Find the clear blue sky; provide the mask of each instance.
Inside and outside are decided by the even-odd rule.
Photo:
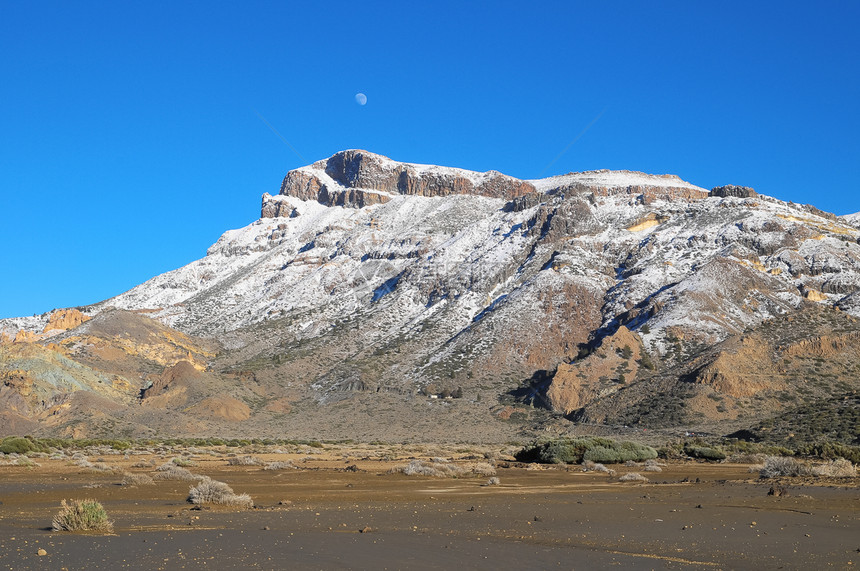
[[[468,1],[411,3],[347,2],[52,2],[0,0],[0,318],[96,302],[200,257],[222,232],[256,220],[262,192],[276,193],[285,172],[347,148],[364,148],[400,160],[499,171],[524,178],[603,168],[673,173],[705,188],[728,183],[752,186],[764,193],[843,214],[860,210],[860,2],[558,2],[477,3]],[[281,141],[259,116],[264,117],[298,152]],[[590,124],[590,128],[555,162],[551,162]],[[368,95],[365,107],[355,103],[356,92]]]

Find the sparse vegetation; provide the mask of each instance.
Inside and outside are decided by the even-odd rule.
[[[258,458],[250,455],[245,455],[243,456],[239,456],[228,458],[227,461],[228,465],[233,466],[255,466],[262,465],[265,463]]]
[[[759,472],[761,478],[791,477],[812,475],[812,471],[810,467],[804,463],[792,457],[772,456],[768,456],[765,461]]]
[[[8,437],[3,439],[0,445],[0,452],[7,454],[24,454],[36,450],[36,448],[31,440],[19,437]]]
[[[813,474],[822,477],[845,478],[851,478],[856,477],[857,473],[856,467],[849,461],[843,458],[839,458],[824,464],[812,467]]]
[[[173,465],[171,462],[158,467],[154,480],[170,480],[191,481],[203,478],[204,476],[195,475],[185,468]]]
[[[125,472],[123,475],[123,479],[120,485],[127,486],[150,485],[154,483],[153,478],[146,474]]]
[[[409,476],[416,475],[438,477],[456,477],[474,474],[486,476],[494,476],[496,472],[495,468],[488,463],[481,462],[465,467],[449,462],[432,462],[428,463],[417,459],[413,459],[406,466],[399,466],[391,469],[390,472],[395,473],[402,473]]]
[[[625,474],[619,478],[619,481],[624,482],[640,482],[644,483],[649,482],[648,478],[636,472],[631,472]]]
[[[97,531],[107,533],[113,531],[113,525],[102,505],[97,501],[90,499],[61,501],[61,511],[53,517],[52,526],[53,531]]]
[[[649,446],[629,441],[615,441],[610,439],[595,437],[580,437],[538,441],[517,452],[515,456],[518,461],[529,462],[576,464],[580,463],[584,460],[598,463],[622,463],[629,460],[642,461],[657,457],[657,452]]]
[[[215,504],[236,507],[248,508],[253,507],[253,501],[249,495],[245,494],[238,495],[234,493],[231,487],[225,483],[204,476],[197,485],[190,488],[187,501],[196,504]]]
[[[266,463],[263,469],[266,470],[279,470],[295,468],[292,462],[288,461],[274,461]]]
[[[684,449],[685,454],[693,458],[702,459],[710,461],[721,461],[726,459],[727,455],[722,449],[716,447],[695,445],[687,445]]]

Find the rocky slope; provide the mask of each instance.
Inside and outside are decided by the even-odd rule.
[[[826,326],[792,326],[794,354],[771,339],[750,334],[799,315],[826,315],[845,346],[854,347],[854,316],[860,316],[860,237],[855,218],[831,216],[812,207],[783,202],[738,185],[705,190],[673,176],[620,171],[592,171],[530,181],[451,168],[402,163],[356,149],[287,173],[278,195],[264,195],[259,221],[224,234],[204,258],[80,312],[1,321],[5,351],[19,351],[26,340],[100,374],[114,374],[129,384],[122,398],[91,385],[73,390],[57,383],[51,399],[87,391],[118,404],[111,418],[128,432],[217,430],[235,433],[300,433],[312,437],[360,437],[501,439],[548,430],[581,430],[577,423],[674,429],[741,429],[799,404],[793,400],[837,398],[825,390],[804,393],[786,358],[797,364],[829,335]],[[849,359],[840,357],[827,382],[846,391],[860,389]],[[9,413],[48,432],[45,410],[18,408]],[[63,430],[99,431],[105,426],[72,420]],[[155,337],[124,337],[122,327],[160,331]],[[664,415],[654,403],[655,393],[676,408]],[[100,319],[113,323],[111,332],[93,336]],[[0,395],[22,395],[17,384],[0,386]],[[11,371],[13,357],[0,358],[2,370]]]

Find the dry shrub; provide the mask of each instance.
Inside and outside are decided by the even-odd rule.
[[[611,476],[615,476],[615,471],[606,467],[603,463],[596,463],[590,460],[586,460],[582,463],[584,472],[593,471],[606,473]]]
[[[263,467],[263,470],[275,470],[290,469],[295,468],[291,461],[275,461],[269,462]]]
[[[32,468],[41,466],[40,464],[32,460],[27,456],[15,454],[14,453],[9,455],[7,459],[0,457],[0,466],[19,466]]]
[[[464,467],[451,463],[437,463],[433,462],[429,463],[415,459],[405,466],[399,466],[391,469],[389,473],[402,473],[406,475],[417,475],[439,477],[457,477],[470,474],[475,474],[485,476],[494,476],[496,472],[495,468],[487,462],[481,462]]]
[[[462,474],[462,469],[455,465],[447,464],[443,463],[429,464],[416,459],[411,461],[405,466],[396,467],[391,469],[391,472],[399,472],[409,476],[417,475],[439,477],[452,477],[456,475]]]
[[[791,457],[775,456],[767,456],[759,473],[761,478],[788,477],[807,476],[812,475],[812,471],[810,467],[804,463]]]
[[[624,482],[649,482],[648,478],[636,472],[632,472],[625,474],[619,478],[619,481]]]
[[[115,470],[110,466],[104,462],[97,462],[94,464],[92,464],[87,468],[93,471],[104,472],[112,472]]]
[[[843,478],[852,478],[856,476],[856,468],[851,462],[843,458],[838,458],[825,464],[813,467],[812,471],[814,475],[822,477]]]
[[[496,470],[491,464],[484,462],[480,462],[471,467],[471,471],[476,474],[484,476],[496,476]]]
[[[250,455],[246,455],[244,456],[240,456],[228,458],[227,463],[231,466],[249,466],[262,465],[265,463],[260,459]]]
[[[650,459],[645,462],[644,471],[657,473],[662,472],[662,468],[656,459]]]
[[[501,483],[499,478],[494,476],[494,477],[489,478],[489,479],[485,485],[488,486],[500,485],[500,483]]]
[[[125,472],[123,475],[124,477],[120,485],[127,486],[150,485],[154,483],[153,478],[146,474]]]
[[[103,507],[99,502],[89,499],[82,500],[72,500],[68,503],[63,499],[61,503],[61,511],[53,517],[52,526],[53,531],[99,531],[108,533],[112,531],[114,525],[109,520]]]
[[[90,462],[86,456],[74,455],[71,462],[73,466],[77,466],[83,468],[91,468],[95,465]]]
[[[204,477],[196,486],[191,487],[189,492],[188,501],[195,504],[216,504],[234,507],[238,507],[249,508],[253,507],[253,499],[247,494],[236,495],[230,486],[223,482],[214,480],[208,477]]]
[[[198,480],[204,477],[192,473],[186,469],[169,463],[158,467],[157,472],[153,479],[158,480],[172,480],[189,481]]]

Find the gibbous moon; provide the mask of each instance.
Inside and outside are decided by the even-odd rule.
[[[356,103],[362,106],[366,105],[367,101],[367,96],[363,93],[358,93],[355,95],[355,99]]]

